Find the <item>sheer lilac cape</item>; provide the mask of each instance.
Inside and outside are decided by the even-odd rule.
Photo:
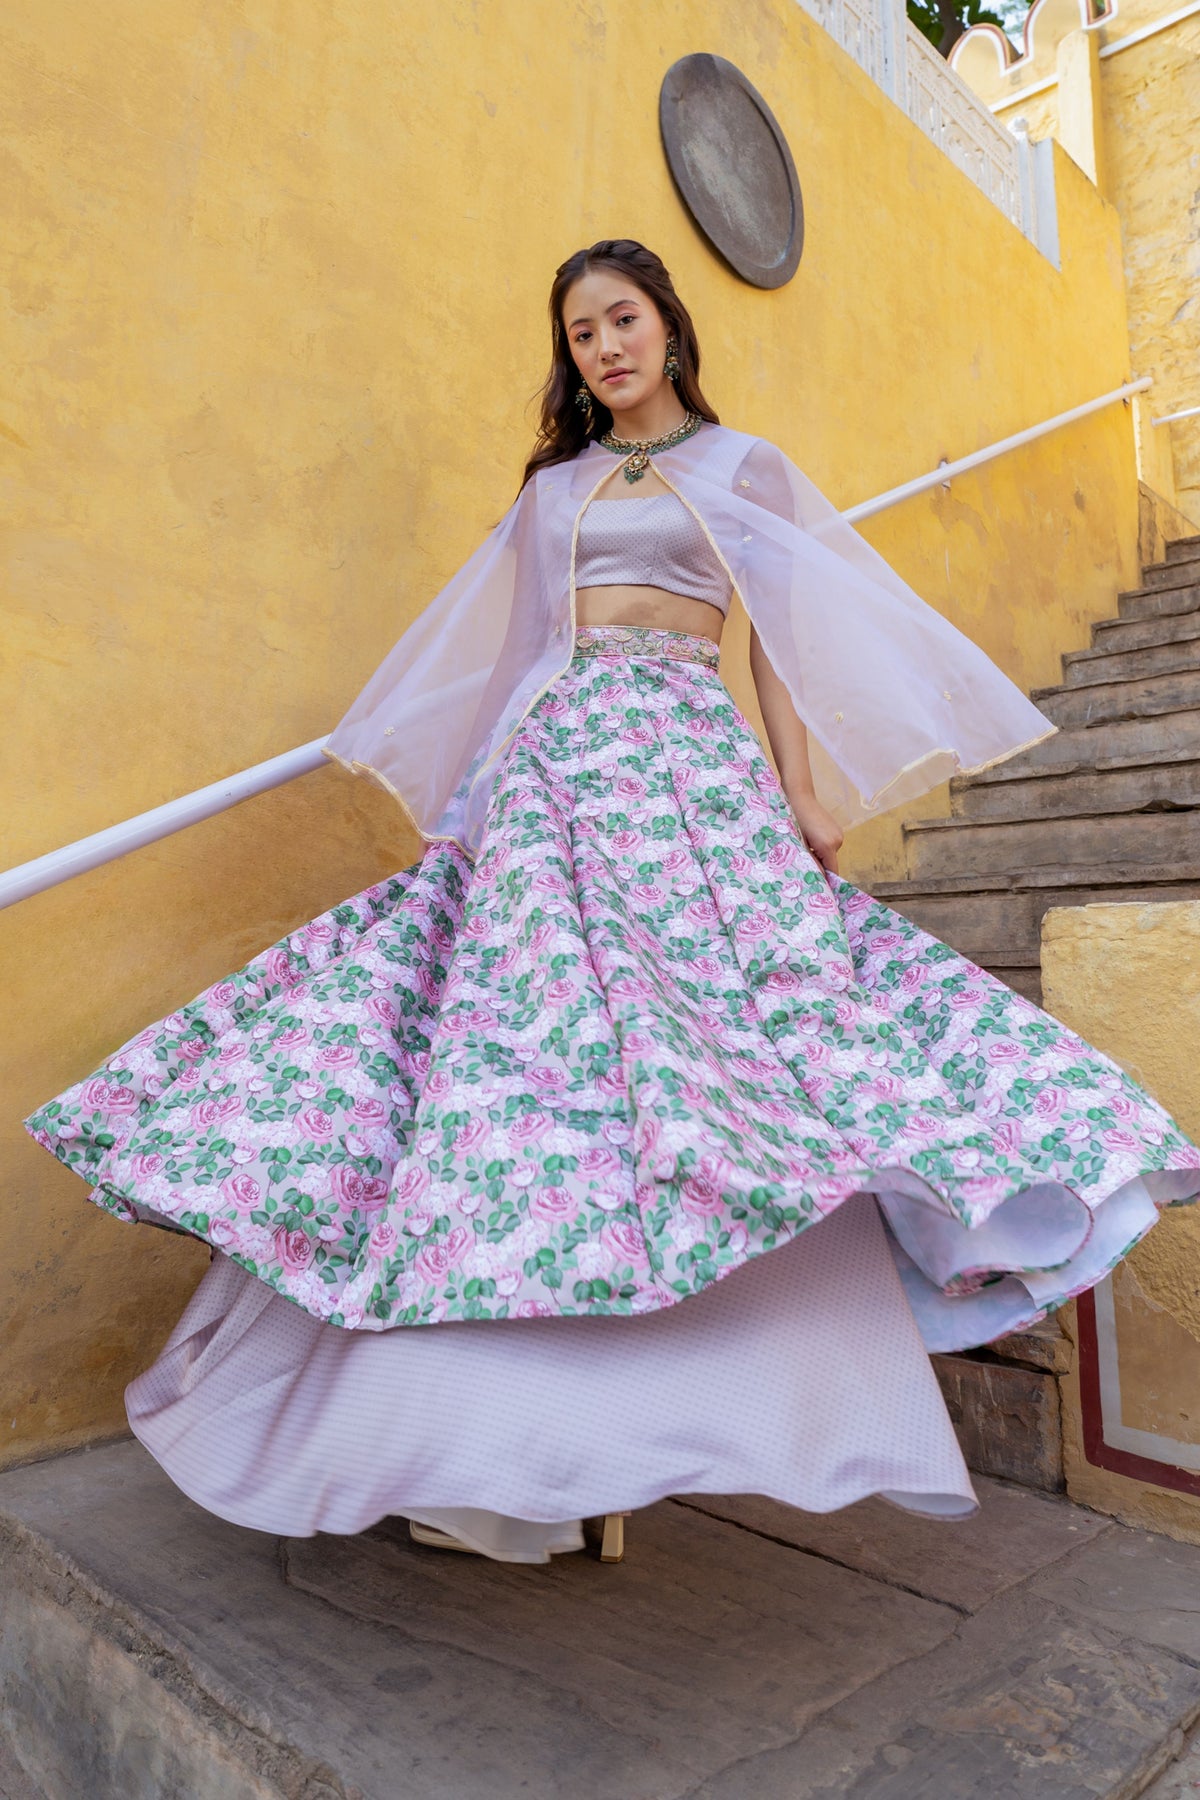
[[[919,597],[778,448],[762,439],[706,422],[690,439],[651,458],[656,472],[700,518],[806,727],[817,795],[845,826],[906,803],[952,775],[988,767],[1051,734],[1056,728],[974,643]],[[332,733],[325,750],[333,759],[376,778],[407,808],[423,837],[453,841],[475,854],[502,753],[533,703],[569,665],[575,640],[575,543],[582,510],[619,463],[613,453],[594,443],[570,462],[539,470],[489,535],[397,643]]]

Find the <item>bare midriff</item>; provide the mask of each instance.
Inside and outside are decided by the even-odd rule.
[[[576,622],[579,627],[610,626],[635,626],[699,635],[719,644],[725,617],[719,608],[706,602],[650,586],[620,585],[576,588]]]

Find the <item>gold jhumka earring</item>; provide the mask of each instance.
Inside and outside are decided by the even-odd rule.
[[[575,397],[575,403],[582,409],[584,416],[585,429],[590,434],[593,429],[595,421],[592,403],[592,395],[587,383],[583,381],[577,391]]]
[[[672,381],[677,380],[681,371],[677,356],[678,345],[674,335],[669,333],[666,348],[666,360],[663,373]]]

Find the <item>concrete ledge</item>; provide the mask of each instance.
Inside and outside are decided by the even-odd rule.
[[[981,1514],[959,1525],[923,1520],[872,1501],[823,1519],[763,1500],[692,1498],[635,1514],[627,1562],[613,1569],[577,1555],[532,1570],[416,1548],[393,1522],[357,1537],[279,1541],[223,1524],[182,1498],[136,1443],[66,1457],[0,1475],[0,1725],[32,1800],[478,1800],[919,1800],[1132,1800],[1177,1753],[1200,1708],[1200,1552],[1121,1527],[1061,1500],[981,1481]]]

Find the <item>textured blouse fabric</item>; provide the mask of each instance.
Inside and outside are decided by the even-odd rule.
[[[677,495],[667,493],[625,500],[592,500],[580,519],[576,550],[576,588],[627,585],[649,586],[709,603],[727,615],[731,596],[731,579],[698,520]]]
[[[717,549],[772,665],[807,728],[817,794],[845,826],[903,804],[953,775],[985,768],[1050,735],[1056,728],[979,647],[917,595],[788,458],[767,440],[706,423],[688,439],[650,459],[657,476],[685,503]],[[405,806],[424,837],[455,842],[476,854],[502,754],[534,704],[569,667],[574,651],[577,536],[586,512],[614,471],[614,454],[594,441],[574,459],[540,469],[481,545],[411,625],[339,722],[324,748],[332,759],[375,778]]]

